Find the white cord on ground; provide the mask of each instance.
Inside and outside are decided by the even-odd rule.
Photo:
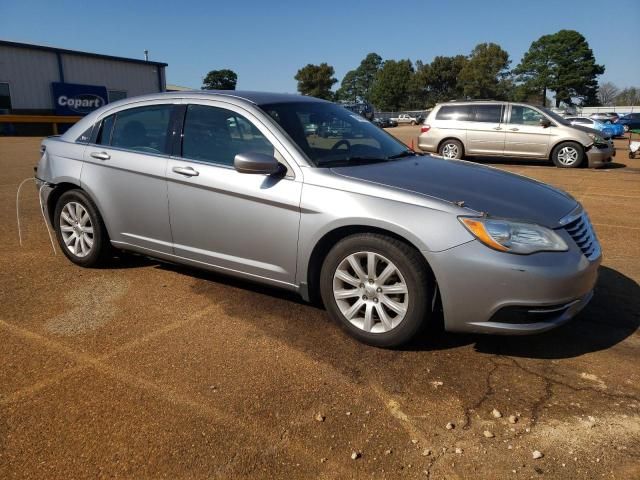
[[[31,180],[35,181],[35,178],[30,177],[23,180],[18,187],[16,197],[16,210],[18,231],[19,241],[20,246],[22,246],[22,240],[19,207],[20,192],[23,185],[27,182]],[[40,208],[43,218],[48,234],[54,254],[57,255],[55,245],[48,221],[45,215],[43,205],[42,195],[42,191],[46,184],[43,184],[39,190],[39,200]]]
[[[48,220],[45,214],[44,205],[43,207],[42,190],[47,185],[43,183],[39,190],[39,196],[40,210],[43,217],[43,220],[45,224],[54,254],[57,255],[55,244]]]

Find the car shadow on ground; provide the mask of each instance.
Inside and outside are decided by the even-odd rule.
[[[396,350],[403,351],[434,351],[452,349],[472,344],[478,352],[527,358],[548,359],[570,358],[611,348],[636,332],[640,326],[640,286],[632,279],[611,268],[601,267],[594,297],[581,313],[564,326],[541,334],[522,336],[459,334],[445,332],[440,325],[430,325],[411,342]],[[161,262],[136,255],[126,254],[111,264],[113,268],[132,268],[150,266],[171,271],[197,281],[196,293],[208,295],[213,301],[223,301],[225,296],[220,288],[232,288],[256,309],[261,303],[280,321],[291,325],[278,325],[272,336],[284,335],[292,341],[308,328],[308,337],[315,337],[312,343],[323,341],[322,335],[317,335],[320,330],[310,323],[324,319],[329,323],[328,316],[321,305],[307,303],[296,293],[249,281],[187,266]],[[291,317],[291,311],[294,305],[303,318]],[[238,310],[235,314],[244,318],[243,310]],[[338,328],[338,325],[324,325],[328,328]],[[252,315],[247,315],[246,320],[251,322]],[[256,294],[264,296],[262,300],[256,298]],[[296,333],[287,334],[290,329]]]

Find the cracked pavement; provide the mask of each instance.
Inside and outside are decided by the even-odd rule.
[[[15,195],[18,182],[31,174],[37,157],[39,138],[0,138],[0,240],[0,449],[0,479],[25,478],[421,478],[442,479],[481,478],[640,479],[640,286],[640,160],[628,160],[621,140],[617,169],[566,171],[508,161],[496,166],[542,180],[569,191],[586,206],[603,246],[604,259],[594,300],[574,321],[554,331],[531,337],[453,335],[431,331],[402,350],[383,350],[365,346],[349,338],[320,310],[285,292],[213,274],[126,255],[115,259],[109,268],[86,270],[72,265],[60,253],[54,257],[39,211],[35,188],[26,184],[21,195],[24,246],[19,247],[15,219]],[[401,127],[389,130],[409,144],[417,128]],[[533,460],[534,450],[542,452],[543,458]],[[317,412],[327,417],[321,422],[314,419]],[[361,457],[352,461],[351,452],[361,452]]]

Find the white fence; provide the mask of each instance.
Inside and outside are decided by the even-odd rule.
[[[627,114],[629,113],[640,112],[640,106],[636,105],[637,106],[614,106],[592,107],[584,107],[580,110],[581,114],[587,116],[595,113],[608,112],[622,113]]]

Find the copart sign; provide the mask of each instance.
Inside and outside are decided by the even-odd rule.
[[[102,86],[86,85],[65,83],[53,82],[52,87],[54,106],[55,111],[57,115],[84,115],[104,105],[108,102],[107,91],[106,87]]]

